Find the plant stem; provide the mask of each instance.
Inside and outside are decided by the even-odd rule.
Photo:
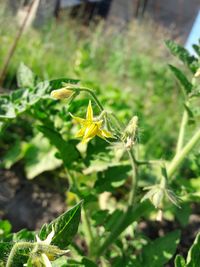
[[[92,229],[89,218],[87,215],[86,209],[85,208],[83,204],[82,215],[83,227],[85,231],[85,235],[87,238],[87,243],[89,252],[89,254],[91,250],[91,246],[94,242],[94,236],[92,230]],[[77,182],[76,181],[73,176],[69,171],[70,170],[66,170],[67,172],[70,183],[74,185],[76,191],[76,195],[79,201],[81,200],[79,196],[80,196],[80,193]]]
[[[120,228],[126,219],[128,215],[129,217],[130,208],[131,210],[135,200],[135,193],[137,185],[137,171],[136,164],[134,159],[134,155],[133,155],[131,150],[127,149],[126,148],[129,157],[132,168],[132,176],[131,189],[129,197],[128,206],[126,210],[123,214],[118,222],[115,226],[110,234],[104,242],[102,246],[96,250],[97,252],[97,256],[99,256],[115,241],[118,236],[117,232],[118,233]],[[88,241],[89,245],[94,243],[94,239],[90,223],[87,216],[86,212],[84,210],[83,214],[83,218],[86,232],[88,233],[85,235],[89,237]],[[76,88],[75,90],[86,92],[90,94],[91,95],[101,111],[104,112],[104,109],[93,91],[87,88]],[[117,118],[113,113],[112,116],[114,118],[118,128],[122,131],[122,128],[120,123]],[[125,147],[125,144],[123,140],[121,140],[124,145]],[[90,246],[88,247],[91,248]]]
[[[82,215],[83,223],[85,231],[85,236],[87,236],[87,240],[89,253],[89,256],[92,256],[90,255],[91,253],[91,249],[92,247],[90,246],[94,245],[94,236],[92,230],[92,229],[89,218],[86,211],[84,207],[83,208]]]
[[[167,167],[167,172],[169,179],[172,176],[179,166],[194,147],[200,139],[200,129],[199,129],[188,142],[181,150],[180,152],[176,154],[174,158],[172,160],[168,168]]]
[[[26,242],[19,242],[15,244],[12,248],[7,260],[6,267],[10,267],[14,266],[14,257],[18,250],[21,249],[29,248],[33,248],[35,245],[34,243]]]
[[[128,153],[132,169],[132,172],[131,179],[132,177],[131,184],[132,187],[129,195],[129,206],[132,206],[134,204],[135,198],[135,193],[137,186],[137,169],[134,159],[134,155],[133,157],[132,151],[127,149],[127,153]]]
[[[100,102],[93,91],[91,89],[87,88],[79,87],[81,88],[77,88],[74,90],[77,90],[81,92],[85,92],[90,94],[101,111],[104,111],[104,109]]]
[[[180,152],[183,146],[185,133],[185,129],[188,121],[188,113],[186,109],[185,109],[183,113],[182,120],[181,122],[179,134],[177,144],[176,150],[176,154]]]
[[[129,194],[129,199],[127,208],[113,228],[110,234],[105,240],[103,244],[101,246],[97,251],[97,257],[101,256],[110,245],[116,240],[118,236],[121,232],[120,229],[121,227],[127,219],[128,216],[133,207],[135,200],[135,193],[137,186],[137,166],[135,165],[134,158],[132,152],[132,151],[127,149],[127,152],[129,156],[130,161],[132,168],[132,177],[131,190]]]

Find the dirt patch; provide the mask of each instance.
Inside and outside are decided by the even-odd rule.
[[[66,210],[66,205],[65,201],[64,194],[56,192],[56,186],[54,186],[54,181],[52,177],[47,176],[48,179],[43,177],[36,179],[32,181],[28,181],[21,172],[22,168],[20,166],[16,166],[10,170],[6,170],[4,169],[0,170],[0,219],[8,219],[11,223],[13,227],[12,231],[17,231],[23,228],[27,228],[31,230],[40,228],[43,223],[50,221]],[[68,186],[66,181],[65,188]],[[55,187],[55,190],[52,190],[52,187]]]

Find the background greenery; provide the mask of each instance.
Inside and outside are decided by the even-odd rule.
[[[61,102],[50,99],[49,95],[51,90],[61,87],[61,82],[54,81],[50,83],[41,81],[67,77],[74,78],[71,82],[76,83],[77,79],[81,81],[81,85],[94,89],[106,109],[113,111],[126,126],[133,115],[139,116],[139,150],[141,159],[163,159],[170,160],[175,149],[183,108],[183,96],[181,87],[168,67],[168,63],[180,66],[168,52],[163,40],[170,39],[170,34],[150,21],[133,22],[119,32],[114,28],[107,27],[104,22],[84,27],[79,23],[68,18],[67,21],[53,21],[40,30],[27,29],[21,38],[10,64],[1,92],[7,94],[11,92],[10,97],[1,97],[1,116],[7,109],[13,120],[5,120],[1,127],[1,168],[9,169],[16,163],[20,163],[27,179],[37,179],[45,172],[46,180],[52,172],[54,179],[69,178],[63,165],[76,173],[76,177],[79,189],[79,197],[85,200],[86,206],[91,212],[93,226],[100,227],[104,225],[104,235],[111,231],[116,219],[120,217],[120,199],[125,206],[129,189],[130,165],[117,148],[113,153],[108,144],[98,139],[92,140],[87,149],[87,155],[75,149],[78,141],[73,138],[76,130],[72,123],[68,112],[84,117],[86,108],[88,104],[88,98],[81,96],[76,99],[70,107],[66,101]],[[112,259],[116,267],[126,261],[127,267],[135,264],[146,266],[152,261],[152,266],[159,267],[166,263],[173,255],[180,240],[180,231],[173,231],[152,241],[140,229],[134,237],[133,229],[127,229],[120,240],[116,240],[116,247],[122,251],[122,256],[109,251],[106,256]],[[177,222],[172,228],[180,227],[182,231],[189,221],[189,217],[195,205],[199,203],[199,145],[184,163],[172,184],[173,190],[185,201],[181,210],[166,203],[164,219]],[[0,67],[2,67],[4,60],[16,34],[16,23],[15,18],[1,15],[0,44]],[[144,166],[141,169],[138,193],[142,194],[142,187],[156,183],[155,176],[160,172],[154,166],[149,168]],[[107,210],[94,212],[97,206],[97,194],[107,191],[112,194],[111,207],[116,206],[116,211],[110,214]],[[76,202],[75,196],[76,191],[73,187],[67,195],[68,206]],[[191,121],[187,128],[186,142],[197,125]],[[155,213],[152,208],[142,216],[147,220],[155,219]],[[8,222],[3,222],[1,227],[5,236],[10,233],[10,226]],[[140,262],[134,257],[130,258],[133,252],[142,250]],[[177,267],[185,265],[181,256],[176,259]],[[194,110],[195,120],[199,118],[198,102]],[[33,240],[31,233],[25,231],[25,239]],[[130,235],[135,241],[127,245],[126,237]],[[156,248],[164,247],[165,255]],[[190,79],[192,75],[181,65]],[[44,239],[50,231],[50,226],[44,234]],[[16,236],[12,234],[8,237],[13,241]],[[63,187],[61,192],[66,194],[67,188]],[[188,266],[192,266],[190,260],[188,255]],[[94,106],[95,114],[99,110]],[[9,106],[11,102],[15,104]]]

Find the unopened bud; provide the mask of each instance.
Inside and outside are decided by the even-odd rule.
[[[122,139],[125,143],[125,147],[128,149],[132,149],[131,148],[135,143],[137,130],[138,124],[138,117],[136,116],[134,116],[130,121],[125,129],[124,133],[123,134]]]
[[[165,193],[163,189],[158,187],[157,191],[150,197],[150,199],[152,203],[155,207],[156,208],[161,208],[164,196],[165,196]]]
[[[73,91],[69,89],[68,90],[65,86],[65,88],[57,89],[58,90],[53,90],[51,93],[51,97],[56,98],[54,99],[58,99],[61,100],[59,99],[69,98],[73,93]]]
[[[133,138],[127,137],[125,145],[126,148],[129,149],[134,145],[134,141],[131,139]]]
[[[128,125],[125,130],[125,134],[130,135],[134,137],[135,136],[138,125],[138,118],[137,116],[133,116],[133,117],[130,121]]]
[[[148,199],[151,201],[155,208],[160,209],[162,209],[164,202],[164,200],[167,200],[171,202],[178,207],[178,199],[174,193],[168,188],[166,179],[163,176],[160,183],[160,184],[155,185],[144,188],[144,190],[149,190],[143,197],[141,201]]]

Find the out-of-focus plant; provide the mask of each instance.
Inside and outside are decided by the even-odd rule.
[[[0,97],[1,107],[0,111],[1,131],[2,138],[22,115],[26,115],[29,124],[33,125],[31,130],[37,133],[35,139],[30,142],[21,142],[17,139],[14,147],[5,156],[3,163],[8,167],[21,158],[27,159],[35,154],[37,168],[44,170],[51,169],[48,163],[50,159],[54,167],[63,165],[63,170],[70,184],[68,194],[68,206],[78,202],[73,208],[56,219],[49,224],[45,224],[38,233],[22,232],[15,234],[9,234],[9,226],[2,224],[3,228],[0,259],[8,266],[135,266],[144,266],[161,267],[171,259],[175,252],[180,239],[180,231],[173,231],[153,241],[146,238],[142,240],[137,230],[138,224],[142,218],[155,218],[161,220],[169,215],[181,220],[180,209],[184,204],[199,200],[200,196],[194,179],[186,180],[180,176],[183,172],[180,168],[200,141],[200,131],[198,123],[198,114],[193,110],[198,110],[199,91],[199,58],[192,56],[183,48],[171,41],[167,41],[167,45],[173,54],[179,57],[191,72],[190,79],[179,69],[170,64],[170,68],[180,83],[183,94],[183,115],[177,141],[176,150],[171,160],[159,159],[150,160],[142,155],[143,148],[139,141],[140,123],[140,118],[132,113],[132,119],[123,122],[112,109],[105,108],[97,93],[92,89],[80,84],[79,80],[65,79],[60,79],[49,81],[40,81],[25,65],[21,64],[17,78],[20,89]],[[198,266],[197,256],[199,243],[198,236],[188,255],[186,263],[183,257],[177,256],[175,262],[176,266]],[[82,207],[82,218],[77,238],[85,245],[80,247],[80,242],[71,241],[77,231],[80,219],[81,205],[80,200],[84,200]],[[195,130],[186,136],[187,126],[192,123]],[[199,45],[194,47],[199,57]],[[86,118],[78,115],[86,112]],[[32,172],[34,173],[34,163],[32,163]],[[144,195],[142,188],[148,190]],[[200,178],[196,178],[197,185]]]

